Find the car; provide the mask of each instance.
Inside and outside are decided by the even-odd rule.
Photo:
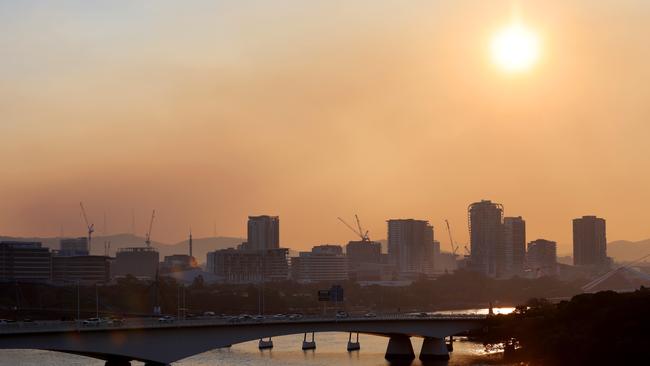
[[[83,320],[82,325],[87,326],[97,326],[101,324],[103,322],[102,319],[95,317],[94,318],[90,318]]]
[[[228,319],[228,322],[231,323],[236,323],[240,322],[240,319],[237,317],[232,317]]]
[[[210,317],[212,317],[216,316],[215,312],[209,311],[207,311],[203,313],[203,316]]]
[[[347,312],[343,311],[339,311],[336,313],[336,317],[337,319],[348,318],[349,316],[349,314]]]
[[[238,315],[240,316],[238,317],[240,321],[247,321],[252,319],[253,317],[251,315],[245,314],[240,314],[242,315]]]
[[[253,320],[257,322],[261,322],[264,321],[265,317],[261,315],[258,315],[254,317]]]
[[[175,317],[168,315],[167,315],[160,317],[158,320],[158,322],[165,323],[171,323],[175,321]]]
[[[428,313],[424,312],[421,312],[417,314],[414,316],[421,318],[425,318],[429,316]]]
[[[290,320],[298,320],[303,318],[303,315],[301,314],[291,314],[289,317]]]
[[[275,314],[272,318],[275,320],[283,320],[287,318],[288,317],[284,314]]]
[[[365,316],[363,317],[368,318],[375,318],[376,316],[376,314],[372,312],[369,312],[363,315]]]
[[[118,326],[120,326],[124,324],[124,320],[120,318],[110,318],[112,319],[109,319],[105,322],[109,325]]]

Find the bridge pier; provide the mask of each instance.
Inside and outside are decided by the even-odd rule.
[[[454,340],[453,335],[451,336],[449,336],[449,341],[447,345],[447,349],[449,352],[453,352],[454,348],[453,344],[454,342]]]
[[[350,332],[349,335],[349,339],[347,345],[347,350],[348,352],[353,351],[360,350],[359,335],[359,333],[356,333],[356,342],[353,342],[352,339],[352,332]]]
[[[422,346],[419,356],[420,360],[449,360],[449,355],[447,345],[444,338],[437,338],[425,337]]]
[[[272,349],[273,347],[273,342],[270,336],[267,342],[265,339],[260,339],[258,344],[258,348],[261,350],[266,349]]]
[[[314,337],[314,332],[312,332],[311,335],[311,341],[307,341],[307,333],[304,333],[304,336],[302,346],[302,350],[312,350],[316,349],[316,345]]]
[[[395,334],[390,336],[385,356],[385,359],[389,360],[413,360],[415,356],[411,342],[409,336],[401,334]]]

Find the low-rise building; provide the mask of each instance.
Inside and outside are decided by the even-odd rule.
[[[75,281],[92,284],[97,283],[106,283],[110,281],[110,258],[106,256],[93,256],[87,255],[85,256],[54,256],[52,259],[52,279],[55,281],[62,281],[66,282]]]
[[[40,242],[28,242],[4,241],[0,243],[0,280],[19,281],[49,281],[51,278],[52,257],[49,248],[44,248]]]
[[[132,247],[119,249],[117,253],[111,269],[111,276],[115,278],[126,277],[128,274],[141,279],[155,279],[158,271],[159,263],[159,253],[155,248],[147,247]]]
[[[184,271],[192,269],[198,267],[196,260],[193,256],[181,254],[174,254],[176,255],[165,256],[162,264],[161,265],[161,272],[165,273],[174,272]]]
[[[231,283],[257,283],[262,281],[266,282],[288,280],[289,274],[288,249],[284,248],[261,250],[241,250],[230,248],[215,251],[207,254],[207,259],[206,268],[209,272],[213,273],[224,282]]]
[[[300,282],[334,282],[348,280],[348,259],[343,253],[342,247],[337,245],[322,245],[313,247],[311,252],[300,252],[298,257],[294,257],[291,261],[292,275],[293,279]]]
[[[89,255],[88,239],[85,237],[81,237],[77,238],[66,238],[60,240],[60,249],[56,254],[59,256],[85,256]]]
[[[346,255],[348,259],[348,270],[349,278],[353,280],[381,280],[383,267],[381,263],[382,256],[381,249],[381,244],[382,243],[364,240],[359,241],[350,241],[346,246]]]

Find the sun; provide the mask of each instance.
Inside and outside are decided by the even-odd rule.
[[[540,49],[539,38],[535,33],[529,30],[519,23],[514,23],[498,31],[493,38],[491,44],[491,50],[492,58],[496,65],[505,71],[515,73],[527,71],[533,67],[539,59]]]

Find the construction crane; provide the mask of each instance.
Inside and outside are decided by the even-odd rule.
[[[147,247],[150,247],[151,241],[151,233],[154,220],[155,216],[155,208],[152,212],[152,213],[148,230],[146,234],[145,241]]]
[[[361,241],[365,242],[369,242],[370,241],[369,234],[368,236],[369,231],[363,231],[358,215],[355,214],[355,219],[357,224],[357,228],[355,228],[340,217],[336,218],[340,221],[353,232],[361,238]]]
[[[94,231],[94,224],[89,223],[86,212],[84,206],[82,202],[80,202],[80,206],[82,215],[87,228],[88,237],[88,251],[90,254],[91,248],[91,244],[92,234]]]
[[[450,242],[450,246],[452,250],[452,254],[455,256],[457,256],[458,245],[454,243],[451,232],[450,225],[447,219],[445,219],[445,221],[449,237]]]
[[[360,220],[357,214],[355,214],[355,218],[359,232],[361,234],[362,240],[363,241],[370,241],[369,236],[368,237],[369,231],[367,230],[364,231],[364,230],[361,225]]]

